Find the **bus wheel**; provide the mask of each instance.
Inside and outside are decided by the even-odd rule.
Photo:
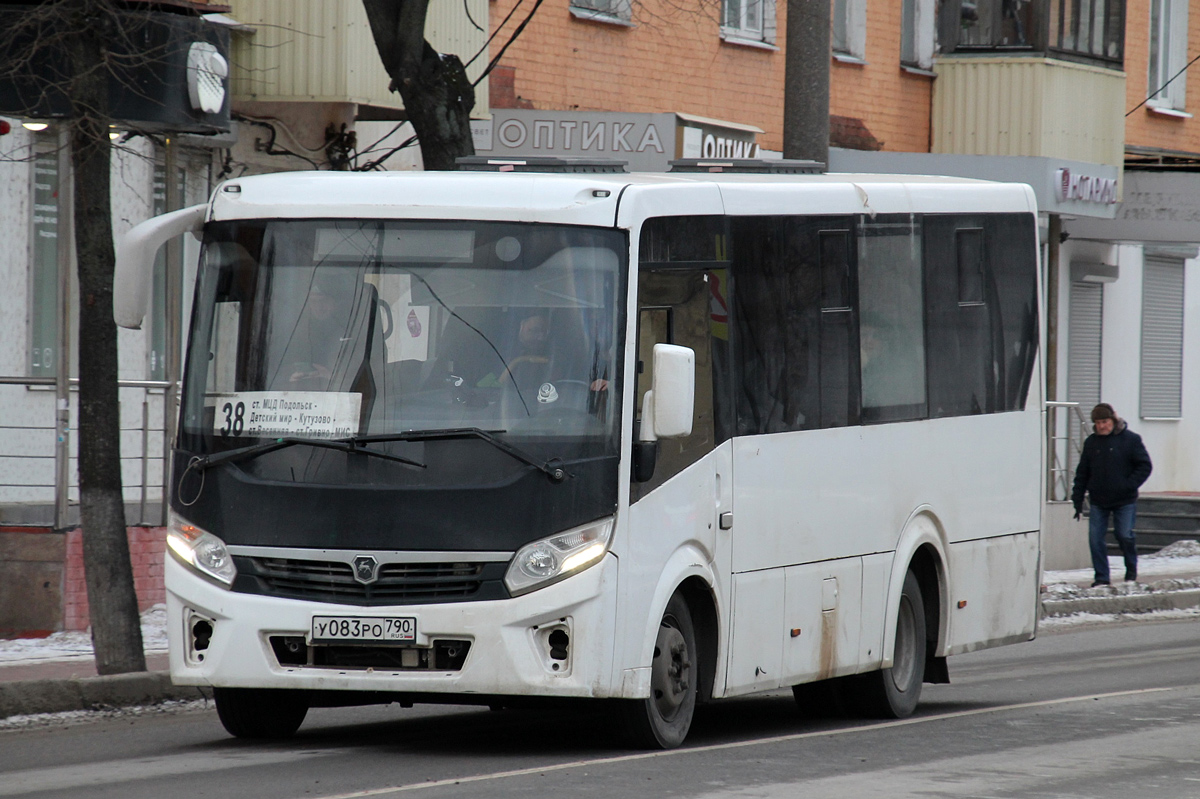
[[[235,737],[259,739],[280,739],[292,736],[301,725],[310,706],[307,692],[293,690],[265,689],[214,688],[214,697],[219,718],[226,731]]]
[[[887,669],[860,675],[856,703],[864,715],[883,718],[905,718],[912,714],[918,704],[923,682],[926,654],[926,632],[924,606],[919,584],[914,574],[910,570],[906,575],[899,604],[893,666]]]
[[[626,702],[623,707],[625,727],[631,742],[640,748],[675,748],[686,738],[694,714],[698,683],[697,653],[693,622],[688,606],[680,594],[675,594],[668,603],[659,627],[655,644],[651,672],[651,695],[648,699]]]

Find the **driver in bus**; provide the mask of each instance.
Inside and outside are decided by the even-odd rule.
[[[501,386],[511,382],[521,391],[540,391],[542,386],[552,383],[551,377],[568,378],[573,375],[561,375],[552,373],[550,350],[551,331],[549,313],[538,309],[522,318],[517,333],[518,354],[505,364],[498,375],[494,371],[478,382],[480,387]],[[608,380],[598,377],[590,381],[589,388],[592,392],[608,391]]]

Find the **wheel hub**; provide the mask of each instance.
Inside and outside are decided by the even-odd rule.
[[[660,627],[656,643],[652,672],[652,690],[654,702],[661,717],[669,721],[679,710],[684,703],[690,687],[692,663],[685,638],[676,628],[665,623]]]

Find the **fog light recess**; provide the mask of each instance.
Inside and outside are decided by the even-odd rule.
[[[190,610],[186,617],[185,634],[187,645],[187,657],[190,662],[199,663],[204,661],[206,652],[209,648],[215,631],[215,620]]]
[[[563,619],[556,622],[539,627],[534,629],[539,653],[542,658],[545,668],[556,675],[564,675],[570,672],[571,659],[572,630],[568,619]]]

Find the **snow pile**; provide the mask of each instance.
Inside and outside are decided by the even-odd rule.
[[[47,637],[39,639],[22,639],[0,640],[0,665],[8,663],[33,663],[49,661],[90,659],[94,656],[90,632],[64,631],[54,633]],[[141,613],[141,626],[145,652],[150,653],[167,652],[166,619],[165,605],[159,604]]]
[[[1141,559],[1147,560],[1156,559],[1189,558],[1196,558],[1200,561],[1200,541],[1194,540],[1181,540],[1171,544],[1154,553],[1145,556]]]

